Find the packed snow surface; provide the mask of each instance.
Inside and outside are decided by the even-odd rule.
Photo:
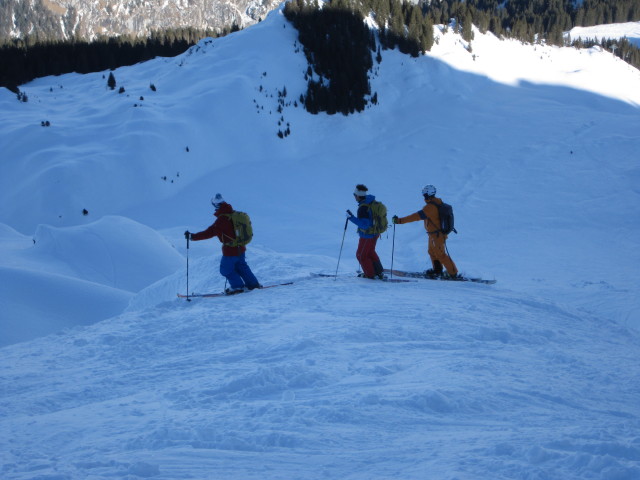
[[[298,105],[307,65],[294,30],[277,11],[261,23],[223,38],[205,40],[182,56],[116,69],[117,90],[106,88],[107,72],[43,78],[21,87],[30,100],[21,104],[11,92],[0,88],[0,365],[0,477],[4,480],[153,479],[640,479],[640,179],[640,72],[604,50],[524,45],[477,32],[470,46],[457,35],[437,27],[438,44],[419,59],[384,50],[370,81],[380,103],[352,116],[309,115]],[[495,285],[419,280],[395,283],[356,278],[356,230],[344,221],[355,184],[364,182],[392,214],[409,215],[422,207],[421,187],[430,182],[455,210],[458,234],[449,237],[448,249],[463,274],[498,279]],[[246,259],[263,285],[294,283],[224,298],[177,299],[176,292],[220,292],[226,284],[218,272],[221,248],[216,240],[186,243],[183,231],[201,231],[213,222],[210,198],[217,192],[251,216],[255,234]],[[422,223],[393,226],[377,243],[384,267],[418,271],[429,267]]]

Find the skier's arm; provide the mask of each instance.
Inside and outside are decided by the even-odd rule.
[[[414,213],[407,216],[398,218],[397,222],[398,224],[409,223],[426,219],[426,214],[424,213],[424,209]]]
[[[203,231],[196,233],[191,234],[191,240],[196,241],[209,239],[220,235],[221,231],[219,229],[216,220],[216,222]]]
[[[366,230],[370,228],[373,223],[370,217],[369,212],[369,208],[366,206],[360,206],[357,213],[357,217],[353,216],[349,217],[349,219],[352,223],[356,224],[358,228],[362,230]]]

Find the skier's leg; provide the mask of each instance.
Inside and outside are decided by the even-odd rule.
[[[431,269],[433,273],[442,273],[442,265],[438,259],[437,251],[434,239],[434,235],[430,234],[432,235],[428,235],[428,253],[430,260],[432,264],[432,269]]]
[[[220,272],[223,276],[227,278],[230,288],[234,290],[237,289],[241,289],[244,287],[244,283],[242,279],[235,269],[235,266],[239,258],[238,256],[224,256],[223,254],[220,264]]]
[[[235,269],[242,279],[247,287],[250,289],[258,288],[260,285],[257,279],[248,265],[245,258],[245,253],[242,253],[239,258],[235,265]]]
[[[371,256],[371,247],[372,243],[370,238],[360,238],[358,245],[358,248],[356,253],[356,257],[358,260],[366,277],[372,278],[376,275]],[[375,243],[373,243],[373,247],[375,247]]]
[[[383,267],[379,257],[375,249],[376,247],[378,237],[373,238],[372,246],[371,251],[371,255],[370,255],[375,273],[376,276],[379,276],[383,274]]]
[[[433,250],[435,259],[434,264],[435,269],[435,261],[440,262],[451,276],[457,276],[458,270],[455,264],[446,251],[446,235],[436,234],[434,235],[430,235],[430,245],[432,244],[431,239],[433,236]]]

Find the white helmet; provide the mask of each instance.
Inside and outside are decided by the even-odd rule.
[[[211,199],[211,203],[217,211],[220,207],[223,203],[226,203],[224,199],[220,193],[218,193]]]
[[[422,194],[430,197],[435,195],[436,193],[436,187],[432,185],[428,184],[430,185],[426,185],[422,190]]]

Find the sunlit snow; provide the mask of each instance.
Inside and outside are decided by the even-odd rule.
[[[583,50],[523,44],[476,32],[471,48],[449,29],[427,55],[415,58],[384,50],[370,81],[380,103],[351,116],[310,115],[299,106],[307,64],[295,31],[277,11],[261,23],[223,38],[205,40],[182,56],[116,69],[117,90],[107,89],[107,72],[42,78],[20,87],[30,100],[21,104],[10,91],[0,88],[0,365],[0,478],[5,479],[429,479],[640,479],[640,139],[640,72],[601,48]],[[409,215],[422,207],[421,187],[430,182],[455,210],[458,235],[450,235],[448,250],[463,273],[498,280],[494,286],[421,280],[396,284],[355,278],[357,234],[351,225],[344,231],[346,208],[354,208],[352,190],[364,182],[392,214]],[[217,192],[251,216],[255,234],[246,259],[264,285],[294,281],[291,285],[224,298],[180,300],[176,293],[190,292],[222,291],[218,240],[186,243],[182,232],[203,230],[213,222],[210,198]],[[411,270],[427,269],[426,238],[421,223],[393,227],[377,243],[383,266]],[[341,254],[338,279],[313,277],[312,272],[334,273]],[[277,137],[288,125],[292,135]]]

